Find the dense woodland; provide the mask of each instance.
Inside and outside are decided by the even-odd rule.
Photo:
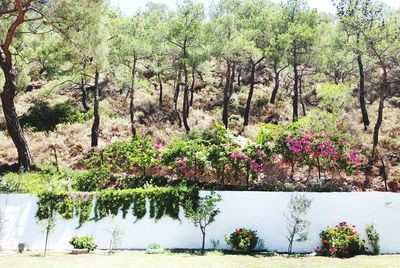
[[[370,189],[400,191],[400,12],[374,0],[332,0],[338,14],[326,14],[310,8],[305,0],[289,0],[280,4],[266,0],[218,0],[206,10],[202,4],[189,0],[179,1],[174,10],[152,2],[132,16],[126,16],[103,0],[56,0],[52,1],[20,0],[0,0],[0,85],[2,114],[0,118],[0,173],[4,181],[25,174],[28,180],[37,179],[35,173],[46,179],[68,180],[72,173],[87,178],[77,190],[92,190],[93,183],[100,188],[122,187],[121,181],[140,186],[144,183],[127,180],[134,174],[145,180],[172,180],[243,186],[275,182],[274,185],[311,185],[317,183],[360,190]]]

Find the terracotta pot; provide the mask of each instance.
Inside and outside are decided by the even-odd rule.
[[[87,249],[72,249],[71,252],[71,254],[75,255],[86,254],[90,251]]]

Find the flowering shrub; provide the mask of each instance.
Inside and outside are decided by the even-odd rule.
[[[233,233],[229,235],[225,235],[225,239],[228,245],[232,246],[233,250],[244,251],[250,251],[252,250],[256,247],[258,239],[257,232],[250,229],[242,228],[238,229],[236,229]]]
[[[75,236],[68,242],[76,249],[88,249],[89,251],[93,251],[97,246],[94,242],[93,238],[90,236]]]
[[[178,177],[185,178],[195,178],[200,175],[204,173],[206,165],[205,164],[206,160],[204,147],[198,139],[190,140],[187,141],[185,140],[176,139],[169,144],[162,152],[161,159],[161,163],[170,170],[175,173]]]
[[[353,229],[357,226],[349,225],[345,222],[341,222],[340,224],[335,227],[328,227],[325,231],[321,232],[320,236],[322,243],[322,247],[317,249],[320,253],[325,256],[340,257],[342,258],[347,257],[351,257],[365,253],[364,240],[361,240],[360,235],[357,231]]]
[[[148,137],[138,136],[129,141],[121,141],[108,144],[100,153],[93,151],[92,155],[84,161],[88,167],[97,170],[100,166],[102,170],[102,176],[89,176],[81,188],[88,189],[106,188],[114,181],[118,181],[121,173],[127,173],[126,177],[155,175],[160,176],[171,175],[182,180],[190,180],[194,182],[217,182],[221,186],[228,185],[244,185],[244,181],[250,187],[250,179],[255,180],[270,176],[271,172],[271,164],[279,165],[283,169],[290,169],[292,177],[296,167],[309,167],[309,174],[317,168],[320,182],[324,171],[353,173],[360,171],[361,161],[356,151],[350,146],[348,141],[339,133],[316,132],[303,130],[300,123],[294,123],[286,126],[268,125],[261,126],[255,142],[240,136],[236,136],[219,124],[214,128],[201,131],[193,131],[186,137],[182,139],[175,139],[164,147],[161,145],[160,138],[153,141]],[[98,187],[94,184],[102,184]]]
[[[323,168],[330,170],[340,169],[345,171],[346,173],[351,174],[355,171],[358,172],[361,164],[361,161],[355,151],[349,145],[345,138],[338,133],[334,133],[307,131],[303,131],[298,124],[292,124],[284,128],[275,126],[266,125],[262,127],[257,139],[257,143],[261,145],[264,152],[268,152],[271,156],[272,162],[276,162],[282,166],[292,166],[296,163],[303,166],[317,167],[320,173]]]

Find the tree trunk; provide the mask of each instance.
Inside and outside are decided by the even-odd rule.
[[[237,80],[238,78],[237,82],[239,87],[241,86],[241,79],[242,69],[240,66],[238,69]]]
[[[233,65],[231,69],[230,83],[229,86],[229,98],[231,97],[234,91],[234,85],[235,75],[236,65],[234,62]]]
[[[383,74],[382,77],[382,83],[380,87],[379,98],[378,118],[374,128],[373,139],[372,162],[376,160],[376,154],[377,148],[379,141],[379,134],[380,128],[382,124],[383,118],[384,102],[385,98],[385,94],[387,90],[388,86],[388,75],[386,67],[383,62],[382,64],[381,62]]]
[[[255,73],[256,63],[251,62],[251,68],[250,85],[249,92],[248,96],[245,110],[244,115],[244,126],[248,126],[249,121],[249,117],[251,106],[251,102],[253,94],[254,88]]]
[[[360,105],[364,127],[365,131],[367,129],[370,123],[365,101],[365,79],[364,68],[362,60],[362,56],[359,52],[357,55],[357,60],[359,71],[359,98]]]
[[[280,71],[282,70],[278,70],[277,66],[275,64],[273,68],[274,70],[274,88],[271,95],[270,102],[271,104],[275,104],[277,93],[279,89],[280,81]]]
[[[163,103],[163,84],[160,73],[158,73],[159,90],[159,106],[162,107]]]
[[[99,126],[100,124],[99,103],[99,73],[98,69],[96,69],[95,76],[95,83],[93,93],[94,96],[93,101],[94,102],[93,111],[94,120],[92,125],[91,134],[91,146],[93,147],[97,147],[98,145]]]
[[[188,72],[186,66],[184,68],[185,84],[184,87],[183,105],[182,112],[183,118],[183,122],[186,132],[188,133],[190,132],[190,128],[188,124],[189,106],[189,96],[188,77]]]
[[[179,127],[182,127],[182,124],[180,116],[178,109],[178,100],[180,91],[181,75],[181,70],[179,70],[177,75],[177,79],[175,87],[174,100],[174,109],[177,116],[178,122]]]
[[[192,107],[193,103],[194,95],[195,79],[195,69],[193,66],[192,71],[192,80],[190,92],[191,93],[190,98],[189,106]]]
[[[48,243],[48,239],[50,230],[46,229],[45,242],[44,256],[46,256]]]
[[[226,128],[228,128],[228,114],[229,96],[230,83],[231,69],[231,65],[230,61],[227,60],[226,63],[227,63],[226,80],[224,91],[223,110],[222,120],[225,127]]]
[[[205,252],[205,238],[206,234],[204,229],[201,229],[202,233],[202,246],[201,253],[204,254]]]
[[[86,112],[90,110],[90,108],[87,103],[87,91],[85,83],[83,79],[82,78],[81,83],[82,100],[82,105],[84,109]]]
[[[15,67],[8,65],[5,59],[5,55],[2,49],[0,47],[0,66],[2,69],[4,74],[5,82],[1,96],[2,107],[6,121],[7,130],[17,150],[18,156],[18,164],[26,170],[30,170],[32,166],[32,159],[31,154],[17,115],[14,103],[14,98],[16,93],[17,85],[17,73]]]
[[[130,117],[131,129],[132,137],[136,137],[137,133],[135,125],[135,120],[134,115],[135,111],[134,104],[134,86],[135,80],[136,68],[137,58],[135,57],[134,56],[133,63],[131,74],[131,79],[130,98],[130,104],[129,109]]]
[[[293,122],[297,122],[298,120],[298,107],[299,97],[298,84],[299,78],[297,66],[297,62],[294,62],[293,66],[294,76],[294,83],[293,92],[294,90],[293,99]]]
[[[303,116],[306,116],[306,110],[305,105],[303,99],[302,88],[303,90],[302,85],[303,85],[302,80],[302,76],[303,78],[302,73],[299,78],[299,95],[300,103],[302,107]]]

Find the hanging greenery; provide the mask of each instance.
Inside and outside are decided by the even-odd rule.
[[[36,216],[39,220],[47,219],[56,212],[64,219],[71,219],[75,217],[79,219],[79,224],[78,228],[85,222],[89,220],[93,220],[97,221],[111,215],[116,215],[121,212],[124,219],[130,210],[137,221],[148,214],[150,218],[157,220],[165,216],[168,216],[174,219],[179,219],[179,215],[180,207],[183,207],[186,213],[186,208],[184,205],[191,201],[193,206],[197,206],[198,196],[198,190],[194,188],[181,187],[177,188],[169,187],[161,187],[157,188],[136,189],[116,190],[104,190],[97,192],[72,192],[68,193],[52,192],[45,192],[39,195],[38,208]],[[91,218],[93,205],[94,205],[93,212],[94,216]]]

